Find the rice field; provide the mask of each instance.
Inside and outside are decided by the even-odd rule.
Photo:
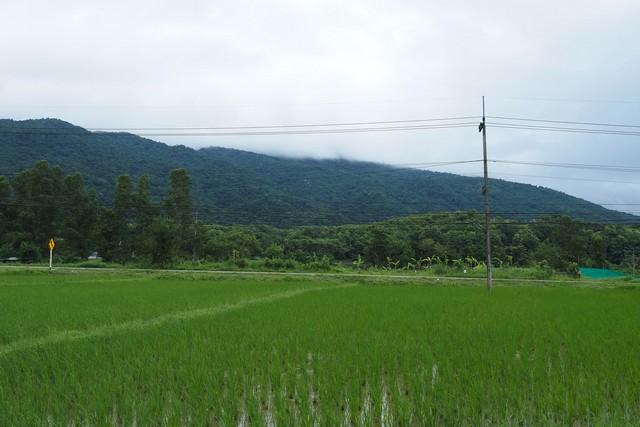
[[[328,425],[640,425],[640,292],[637,287],[590,288],[530,285],[497,287],[490,296],[479,283],[460,285],[366,281],[353,279],[224,277],[202,274],[173,274],[0,271],[0,425],[168,425]]]

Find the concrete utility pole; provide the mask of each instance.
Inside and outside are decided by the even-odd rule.
[[[197,241],[198,215],[198,211],[195,211],[195,217],[194,236],[194,241],[192,246],[193,252],[192,258],[192,262],[195,263],[197,258],[196,249]]]
[[[489,198],[488,175],[487,145],[486,138],[486,129],[485,108],[484,95],[482,98],[482,109],[483,111],[481,124],[479,125],[479,129],[482,133],[483,139],[483,163],[484,169],[483,196],[485,216],[486,253],[487,281],[487,289],[490,293],[492,289],[492,263],[491,250],[490,227],[490,215]]]

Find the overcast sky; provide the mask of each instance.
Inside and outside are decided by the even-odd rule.
[[[480,115],[482,94],[486,96],[487,115],[596,122],[640,124],[640,1],[379,1],[369,0],[329,1],[276,0],[268,1],[6,1],[2,2],[3,36],[0,41],[0,116],[17,119],[55,117],[89,128],[150,127],[201,127],[398,120]],[[474,128],[374,133],[279,136],[159,137],[153,139],[195,147],[225,146],[278,155],[367,160],[396,164],[475,159],[481,158],[481,137]],[[542,132],[493,128],[488,120],[489,158],[539,162],[562,162],[640,166],[640,137]],[[555,188],[598,203],[640,203],[640,173],[619,173],[509,165],[490,165],[493,176]],[[473,176],[482,172],[480,163],[439,169]],[[627,206],[620,209],[640,212],[640,206]]]

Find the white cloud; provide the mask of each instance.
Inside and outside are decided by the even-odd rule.
[[[0,115],[13,118],[56,117],[87,127],[206,126],[383,120],[479,114],[480,95],[487,95],[488,114],[611,122],[637,122],[640,105],[639,65],[640,5],[637,1],[491,1],[487,2],[383,1],[237,1],[69,1],[65,2],[25,1],[3,5],[6,16],[0,48]],[[158,138],[163,141],[194,146],[220,145],[289,156],[340,157],[396,163],[423,162],[477,158],[481,155],[479,135],[471,129],[370,134],[205,138]],[[489,128],[490,157],[542,161],[629,164],[640,157],[638,137],[528,132]],[[521,177],[525,181],[549,186],[598,202],[640,202],[636,185],[601,183]],[[495,172],[589,178],[587,171],[494,166]],[[468,173],[480,172],[469,166],[448,169]],[[617,176],[603,178],[640,181],[640,177]]]

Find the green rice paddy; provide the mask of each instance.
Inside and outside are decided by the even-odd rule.
[[[637,287],[590,288],[531,285],[497,287],[491,295],[479,284],[447,285],[294,277],[271,278],[185,274],[33,272],[0,272],[0,425],[322,425],[637,425],[640,421],[640,292]]]

